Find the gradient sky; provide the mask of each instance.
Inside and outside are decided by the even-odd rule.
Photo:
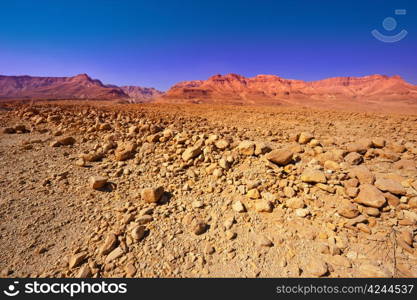
[[[0,3],[0,75],[70,76],[84,72],[107,83],[122,85],[137,85],[154,87],[164,90],[179,81],[198,79],[205,79],[214,74],[236,73],[248,76],[259,74],[274,74],[285,78],[315,80],[337,76],[360,76],[377,73],[390,75],[399,74],[412,83],[417,84],[417,1],[386,0],[382,1],[313,1],[309,0],[265,1],[225,0],[195,1],[112,1],[108,0],[34,1],[13,0]],[[394,34],[405,28],[409,33],[404,40],[391,44],[378,41],[370,33],[374,28],[385,34]],[[393,16],[398,21],[398,28],[390,33],[382,27],[383,18]],[[394,9],[407,9],[407,15],[397,17],[394,13]]]

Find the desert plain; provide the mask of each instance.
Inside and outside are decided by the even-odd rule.
[[[417,110],[414,106],[382,105],[378,104],[305,107],[301,106],[232,106],[216,104],[178,104],[160,103],[128,104],[72,101],[3,104],[0,113],[0,268],[2,277],[394,277],[417,277]]]

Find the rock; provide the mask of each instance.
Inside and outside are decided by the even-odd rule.
[[[363,162],[363,158],[362,155],[361,155],[356,152],[352,152],[347,155],[346,155],[344,159],[348,164],[353,165],[358,165]]]
[[[132,142],[127,142],[123,143],[120,143],[117,147],[115,151],[115,160],[118,161],[124,161],[129,159],[133,157],[135,153],[136,147],[137,149],[137,144]]]
[[[385,147],[386,142],[385,139],[384,139],[380,137],[377,137],[372,140],[373,147],[377,148],[381,148]]]
[[[206,232],[207,228],[207,224],[204,222],[200,220],[194,219],[192,223],[191,224],[191,231],[196,235],[200,235]]]
[[[330,263],[333,265],[346,268],[351,268],[352,266],[352,265],[348,258],[345,257],[340,255],[335,255],[331,257],[330,258]]]
[[[365,213],[370,216],[378,217],[380,214],[380,213],[379,209],[372,207],[366,207],[364,210]]]
[[[260,198],[260,194],[258,190],[259,189],[254,188],[252,189],[251,189],[247,192],[247,196],[252,199],[258,199]]]
[[[361,184],[373,184],[375,181],[375,176],[370,172],[368,168],[362,165],[361,166],[357,166],[352,168],[349,170],[349,174],[351,178],[357,178]]]
[[[314,137],[312,133],[308,132],[303,132],[299,134],[298,142],[301,144],[306,144],[311,141]]]
[[[346,189],[345,187],[345,192],[349,197],[354,198],[358,195],[359,191],[359,189],[355,187],[347,187]]]
[[[295,211],[296,216],[303,218],[309,215],[310,213],[310,211],[306,208],[299,208],[295,210]]]
[[[372,231],[371,230],[367,225],[363,223],[360,223],[355,226],[361,231],[366,233],[371,234]]]
[[[193,146],[195,147],[190,147],[185,150],[182,155],[182,159],[185,161],[188,161],[196,157],[202,153],[202,150],[200,146]]]
[[[403,230],[405,231],[402,231],[400,236],[403,241],[404,239],[404,242],[410,246],[414,245],[413,244],[413,234],[412,232],[408,230]]]
[[[124,268],[127,277],[134,277],[134,274],[135,276],[137,270],[133,263],[128,263]]]
[[[8,127],[7,128],[3,128],[2,131],[2,133],[7,134],[12,134],[16,133],[16,130],[14,128]]]
[[[164,192],[164,191],[163,187],[159,186],[160,187],[152,188],[146,188],[141,191],[141,198],[147,203],[157,203],[161,198]]]
[[[412,197],[414,198],[411,198],[408,202],[409,207],[413,209],[414,207],[414,209],[417,208],[417,197]]]
[[[381,178],[375,181],[375,186],[380,190],[385,192],[389,192],[396,195],[404,195],[406,194],[406,190],[405,189],[401,184],[394,180],[390,179],[387,179]]]
[[[318,259],[310,259],[308,264],[307,265],[304,269],[305,273],[311,276],[316,277],[321,277],[327,274],[328,272],[328,265],[324,262],[317,258]]]
[[[217,148],[221,150],[227,149],[229,147],[230,143],[226,140],[224,139],[222,139],[215,142],[216,149]]]
[[[241,154],[249,156],[254,155],[255,151],[255,143],[251,141],[246,140],[241,142],[240,142],[237,148]]]
[[[66,146],[75,144],[76,141],[75,138],[74,138],[70,136],[66,137],[63,137],[57,140],[57,142],[61,145],[62,145]]]
[[[69,260],[69,268],[72,269],[78,266],[86,259],[87,255],[87,253],[81,252],[72,256]]]
[[[153,217],[149,215],[142,215],[144,216],[140,216],[136,221],[137,224],[139,225],[143,225],[149,223],[153,221]]]
[[[136,241],[140,241],[145,235],[146,229],[146,227],[142,225],[137,225],[139,226],[134,226],[132,230],[131,229],[131,234],[132,238]]]
[[[373,264],[367,263],[363,264],[359,267],[358,277],[362,277],[370,278],[374,277],[381,278],[391,277],[391,274],[390,274],[385,270]]]
[[[124,254],[124,250],[120,247],[118,247],[116,248],[108,254],[105,260],[105,263],[109,263],[116,259],[120,257]]]
[[[270,201],[261,199],[263,200],[257,200],[255,203],[255,208],[257,212],[272,212],[273,208],[272,203]]]
[[[265,155],[265,158],[274,163],[280,166],[283,166],[289,164],[292,160],[293,156],[293,152],[289,150],[284,149],[280,149],[278,150],[274,150],[270,152]]]
[[[305,169],[301,176],[301,181],[308,183],[326,183],[327,181],[327,180],[323,172],[319,170],[309,169]]]
[[[97,190],[102,188],[106,185],[108,180],[106,177],[98,176],[91,176],[89,180],[89,184],[91,188]]]
[[[285,203],[286,206],[290,208],[295,209],[303,208],[305,205],[303,199],[299,198],[289,198]]]
[[[384,194],[380,191],[374,186],[370,184],[362,184],[360,187],[360,191],[358,196],[355,200],[355,202],[368,206],[378,208],[380,208],[385,205],[386,201]]]
[[[257,142],[255,145],[255,149],[254,153],[255,155],[259,155],[267,153],[271,151],[271,148],[265,143],[261,142]]]
[[[233,203],[232,208],[235,212],[241,213],[246,211],[246,209],[244,205],[243,205],[241,201],[237,201]]]
[[[324,168],[330,170],[336,171],[340,169],[340,165],[336,162],[331,160],[326,160],[324,163]]]
[[[109,253],[116,247],[117,243],[117,238],[115,234],[112,233],[107,235],[103,245],[100,247],[99,251],[100,255],[106,255]]]
[[[272,247],[274,245],[272,241],[268,238],[262,235],[258,237],[257,242],[258,246],[265,247]]]
[[[90,267],[86,264],[85,265],[81,267],[76,277],[79,278],[87,278],[91,277],[92,274],[91,271]]]
[[[385,197],[387,201],[390,206],[397,207],[400,203],[400,199],[394,195],[388,192],[386,192],[385,194],[384,192],[384,197]]]
[[[349,200],[343,199],[341,202],[339,207],[338,210],[339,215],[349,219],[352,219],[358,216],[359,214],[359,210],[358,210],[356,205],[350,202]]]

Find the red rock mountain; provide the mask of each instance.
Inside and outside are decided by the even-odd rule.
[[[154,88],[149,88],[137,86],[121,86],[120,88],[122,89],[124,93],[128,95],[129,99],[129,102],[134,103],[146,102],[150,102],[155,98],[163,95],[163,92],[159,91]]]
[[[259,75],[249,78],[234,74],[216,75],[204,81],[200,80],[182,82],[175,85],[168,90],[164,96],[160,97],[157,101],[166,102],[180,102],[207,103],[214,102],[236,104],[279,104],[289,102],[295,103],[306,100],[347,100],[351,99],[360,100],[408,100],[417,101],[417,86],[408,83],[398,76],[375,75],[360,77],[339,77],[310,82],[286,79],[272,75]]]
[[[21,76],[0,76],[0,98],[7,99],[101,99],[105,100],[127,98],[128,96],[118,87],[104,85],[100,80],[91,79],[87,74],[81,74],[73,77],[43,77]]]

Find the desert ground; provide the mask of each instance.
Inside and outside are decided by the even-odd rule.
[[[63,101],[29,104],[4,105],[0,112],[0,277],[417,277],[417,110],[388,107],[383,110],[376,104],[365,112],[358,106],[349,110],[336,107],[329,111],[325,105],[315,108],[202,105],[144,104],[127,105],[107,103]]]

